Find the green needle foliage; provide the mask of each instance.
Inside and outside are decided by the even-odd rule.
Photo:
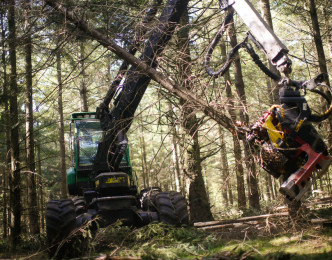
[[[153,223],[142,228],[134,229],[117,224],[98,231],[90,246],[89,257],[95,256],[96,252],[105,256],[112,257],[135,257],[143,259],[203,259],[207,258],[220,259],[328,259],[332,254],[331,229],[327,228],[315,227],[310,226],[293,229],[290,233],[285,224],[279,233],[270,233],[266,232],[246,235],[248,234],[242,230],[219,230],[212,232],[208,232],[191,227],[185,227],[177,228],[165,225],[161,223]]]
[[[98,232],[94,240],[94,248],[97,252],[104,251],[113,256],[136,256],[148,259],[160,258],[167,259],[172,259],[185,257],[206,256],[215,248],[221,245],[221,241],[216,234],[203,232],[192,227],[186,227],[176,228],[160,223],[153,223],[149,225],[135,230],[128,227],[123,227],[119,225],[112,225]]]
[[[225,229],[209,232],[186,226],[177,228],[160,223],[153,223],[144,227],[135,229],[123,226],[119,222],[105,228],[101,228],[92,236],[88,235],[75,242],[71,251],[76,250],[75,259],[95,259],[100,256],[102,259],[123,258],[156,259],[270,259],[330,259],[332,255],[332,231],[330,227],[308,226],[303,226],[296,229],[290,227],[285,224],[278,224],[279,233],[262,232],[258,230],[253,234],[242,229]],[[23,240],[15,255],[5,254],[8,244],[5,240],[0,241],[0,258],[24,259],[28,258],[35,259],[48,259],[45,237],[30,237],[26,236]],[[65,258],[71,259],[67,254]]]

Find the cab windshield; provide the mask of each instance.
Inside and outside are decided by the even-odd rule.
[[[99,143],[102,137],[102,131],[100,128],[100,122],[97,120],[87,120],[82,121],[76,121],[77,137],[78,159],[78,167],[89,167],[93,165],[94,159],[96,155]]]

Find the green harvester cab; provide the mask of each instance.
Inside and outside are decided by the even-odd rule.
[[[76,196],[82,196],[84,190],[93,188],[93,175],[92,170],[94,161],[97,151],[99,142],[103,136],[103,132],[101,128],[99,119],[96,118],[96,112],[80,112],[71,114],[71,128],[70,132],[71,138],[71,167],[67,171],[67,179],[69,194]],[[129,154],[129,149],[127,148],[121,162],[122,165],[126,165],[125,169],[126,169],[125,173],[129,176],[129,180],[132,181],[132,169]]]

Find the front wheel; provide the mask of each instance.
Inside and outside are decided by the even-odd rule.
[[[189,219],[186,200],[181,193],[173,191],[163,192],[157,194],[155,200],[156,208],[159,215],[160,221],[167,224],[178,226],[185,225],[189,225]]]
[[[86,201],[82,198],[74,198],[72,199],[73,203],[74,203],[76,216],[78,216],[86,212]]]
[[[73,201],[69,199],[63,200],[52,200],[47,203],[46,214],[46,222],[47,240],[49,248],[49,252],[50,256],[60,257],[65,254],[67,250],[70,250],[71,244],[70,239],[67,239],[72,232],[76,229],[76,219],[75,206]]]
[[[155,206],[155,201],[156,195],[160,193],[161,191],[162,190],[158,187],[148,187],[150,188],[143,189],[140,193],[139,199],[140,207],[141,208],[145,211],[156,211]]]

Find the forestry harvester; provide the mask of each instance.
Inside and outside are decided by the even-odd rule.
[[[133,66],[127,70],[128,64],[124,61],[105,98],[94,113],[74,113],[71,118],[75,131],[72,141],[72,166],[68,171],[68,187],[70,195],[77,196],[73,199],[49,201],[47,205],[47,231],[48,241],[51,246],[59,243],[78,227],[90,222],[98,223],[98,226],[107,226],[118,220],[129,226],[141,226],[156,220],[175,225],[189,224],[186,201],[180,193],[172,191],[161,192],[160,188],[149,188],[138,193],[134,180],[128,152],[128,142],[126,134],[131,125],[136,110],[150,81],[150,77],[140,72]],[[309,81],[294,81],[289,78],[291,71],[291,62],[287,55],[288,50],[247,0],[219,0],[221,8],[226,11],[225,21],[209,47],[205,62],[208,74],[214,77],[220,76],[227,71],[237,51],[244,47],[259,68],[274,80],[279,82],[280,92],[280,104],[274,105],[254,124],[250,128],[238,127],[238,131],[247,131],[247,139],[252,145],[263,168],[275,178],[283,176],[284,180],[279,191],[291,200],[299,200],[309,188],[312,178],[321,176],[328,170],[331,160],[325,144],[310,122],[320,122],[328,118],[332,112],[330,88],[323,83],[327,78],[327,74],[322,74]],[[169,0],[159,19],[160,23],[150,34],[149,39],[145,43],[145,48],[140,59],[153,68],[157,67],[156,57],[161,53],[169,41],[182,14],[187,7],[188,0]],[[212,52],[225,31],[233,21],[234,9],[250,29],[245,39],[231,50],[226,62],[219,71],[214,72],[209,66]],[[305,98],[307,90],[318,94],[329,103],[326,111],[320,115],[313,115]],[[273,72],[264,65],[250,44],[249,39],[266,54],[269,60],[283,76]],[[133,39],[134,44],[128,51],[134,55],[139,43]],[[112,109],[108,110],[111,100],[114,100]],[[54,1],[47,0],[47,4],[54,6]],[[317,87],[326,88],[326,92],[317,89]],[[157,5],[162,1],[156,0]],[[151,10],[150,14],[156,12]]]

